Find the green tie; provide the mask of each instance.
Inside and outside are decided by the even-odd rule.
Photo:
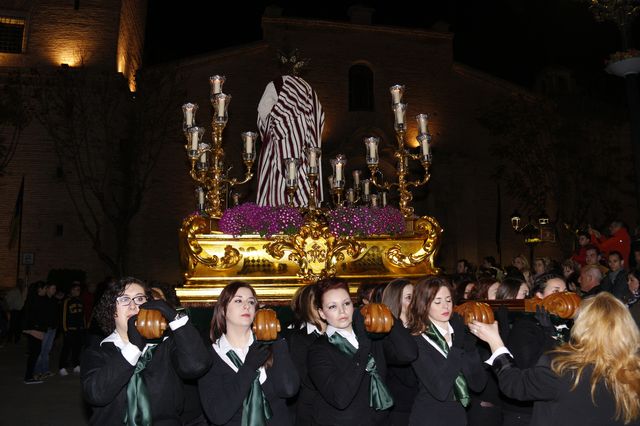
[[[123,423],[129,426],[148,426],[152,424],[152,417],[150,403],[147,389],[142,377],[142,372],[145,368],[152,357],[157,345],[149,346],[139,359],[135,367],[134,373],[129,382],[126,389],[127,401],[127,411]]]
[[[454,397],[466,408],[470,402],[470,397],[466,381],[464,376],[461,371],[456,378],[454,384]],[[444,338],[433,324],[430,324],[429,328],[425,332],[426,336],[428,337],[438,345],[445,355],[449,353],[449,347]],[[458,336],[458,338],[462,338],[464,336]]]
[[[253,381],[249,393],[243,402],[242,422],[242,426],[259,426],[266,425],[267,421],[272,417],[272,412],[268,401],[265,396],[259,381],[259,373]],[[233,350],[229,350],[226,354],[233,364],[239,369],[243,364],[238,355]]]
[[[385,410],[393,406],[394,402],[391,394],[377,371],[376,363],[374,357],[369,353],[365,371],[371,376],[369,394],[369,405],[376,410]],[[337,332],[328,337],[329,342],[335,346],[343,353],[351,357],[357,352],[356,348],[344,337]]]

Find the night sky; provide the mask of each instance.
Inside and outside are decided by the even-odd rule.
[[[561,65],[572,69],[580,85],[596,88],[607,80],[603,68],[604,59],[611,53],[621,49],[617,28],[611,23],[596,23],[583,0],[490,0],[424,1],[417,4],[404,0],[359,2],[375,9],[373,17],[374,24],[420,28],[429,28],[438,21],[447,21],[454,35],[454,57],[457,61],[530,88],[538,72],[549,65]],[[242,1],[242,10],[237,10],[237,2],[201,2],[149,1],[145,55],[145,63],[150,65],[254,41],[261,39],[260,20],[265,7],[274,1],[257,0],[250,3]],[[347,10],[352,1],[315,1],[281,0],[277,3],[284,9],[283,16],[348,21]],[[639,39],[637,27],[633,39]],[[223,26],[216,23],[221,20],[227,21]],[[230,25],[234,29],[222,31]]]

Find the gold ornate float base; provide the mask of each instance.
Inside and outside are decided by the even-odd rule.
[[[184,286],[176,289],[181,301],[186,304],[198,304],[214,302],[224,287],[232,281],[241,280],[250,283],[256,291],[260,300],[272,303],[288,302],[299,287],[325,277],[336,276],[348,280],[353,294],[361,283],[369,282],[378,283],[387,282],[395,278],[419,278],[439,271],[434,265],[434,259],[438,251],[442,229],[435,219],[427,216],[411,220],[407,224],[408,231],[401,236],[347,237],[337,237],[331,234],[326,224],[320,216],[309,215],[300,231],[294,235],[280,235],[267,238],[255,235],[232,236],[215,232],[216,223],[202,216],[190,216],[184,221],[180,231],[180,251],[185,281]]]

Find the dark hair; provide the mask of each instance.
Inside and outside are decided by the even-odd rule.
[[[505,268],[505,277],[511,277],[519,279],[526,280],[524,274],[517,268],[514,266],[510,265]]]
[[[389,282],[386,286],[382,295],[381,302],[385,304],[396,318],[400,318],[402,307],[402,294],[405,287],[412,284],[410,280],[403,278],[398,278]]]
[[[469,284],[473,284],[475,289],[477,280],[470,276],[465,274],[460,276],[458,275],[452,277],[452,284],[456,290],[456,303],[460,303],[464,301],[464,296],[466,288]]]
[[[154,299],[157,291],[161,292],[162,294],[157,296],[162,296],[161,298],[174,308],[180,307],[181,303],[179,298],[176,293],[174,286],[168,283],[162,282],[153,282],[149,284],[151,288],[152,293],[154,293]]]
[[[614,251],[616,250],[609,252],[607,257],[610,257],[612,255],[617,255],[619,259],[619,260],[624,261],[624,259],[622,255],[619,251]]]
[[[146,296],[151,299],[151,293],[149,287],[144,281],[131,277],[124,277],[119,280],[109,283],[94,309],[93,315],[104,333],[109,334],[115,330],[115,318],[117,310],[116,305],[116,298],[123,295],[127,287],[132,284],[137,284],[143,287]]]
[[[584,236],[590,239],[590,234],[588,230],[586,229],[581,229],[583,230],[579,230],[576,234],[577,237]]]
[[[499,281],[496,277],[490,276],[485,276],[478,279],[476,284],[474,288],[471,292],[469,296],[469,300],[484,300],[488,298],[488,291],[490,286]]]
[[[511,300],[516,299],[519,291],[522,284],[526,284],[525,280],[514,277],[505,277],[502,281],[498,287],[496,293],[496,300]]]
[[[382,299],[384,291],[387,285],[387,283],[382,283],[376,285],[371,294],[370,303],[382,303]]]
[[[430,324],[428,314],[430,306],[434,299],[437,293],[441,287],[447,287],[451,293],[452,300],[454,300],[455,294],[454,288],[448,279],[443,276],[431,275],[417,282],[414,288],[414,292],[407,317],[408,323],[407,327],[411,334],[418,335],[424,332]]]
[[[226,332],[226,308],[240,288],[248,288],[256,299],[257,301],[257,294],[250,284],[242,281],[234,281],[225,286],[219,296],[215,306],[211,321],[210,332],[210,338],[213,343]]]
[[[470,262],[466,259],[462,258],[457,261],[457,263],[461,263],[463,264],[465,269],[467,270],[466,273],[470,273],[474,272],[472,270],[473,268]]]
[[[584,247],[585,254],[587,251],[594,250],[596,251],[596,254],[600,254],[600,250],[596,246],[592,244],[589,244],[585,246]]]
[[[538,293],[543,293],[547,286],[548,282],[552,279],[559,279],[566,283],[564,276],[559,274],[553,273],[547,273],[541,275],[534,280],[533,287],[531,291],[532,296]]]
[[[491,256],[487,256],[483,258],[483,260],[487,261],[491,266],[497,268],[498,266],[495,257]]]
[[[315,286],[315,304],[317,309],[322,309],[322,300],[323,296],[327,291],[337,289],[343,289],[349,293],[349,287],[347,282],[341,279],[337,278],[327,278],[318,281]]]
[[[356,305],[361,307],[364,303],[364,299],[371,301],[372,294],[378,285],[374,283],[361,283],[358,288],[356,294]]]
[[[293,323],[294,329],[299,329],[307,323],[310,323],[314,325],[320,330],[322,329],[322,324],[318,323],[317,315],[313,316],[313,311],[316,309],[315,298],[316,289],[314,284],[309,284],[298,288],[295,293],[291,301],[291,308],[294,315],[294,319]]]

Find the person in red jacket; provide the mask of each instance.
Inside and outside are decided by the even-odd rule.
[[[628,231],[622,222],[618,221],[613,221],[609,226],[610,238],[605,238],[596,230],[589,227],[589,231],[591,238],[591,243],[597,247],[602,252],[604,256],[608,256],[609,252],[616,251],[622,254],[625,264],[628,264],[630,251],[631,240]]]
[[[586,254],[587,248],[590,243],[590,235],[589,231],[580,231],[577,233],[578,241],[577,239],[578,245],[571,259],[576,262],[582,266],[586,266]]]

